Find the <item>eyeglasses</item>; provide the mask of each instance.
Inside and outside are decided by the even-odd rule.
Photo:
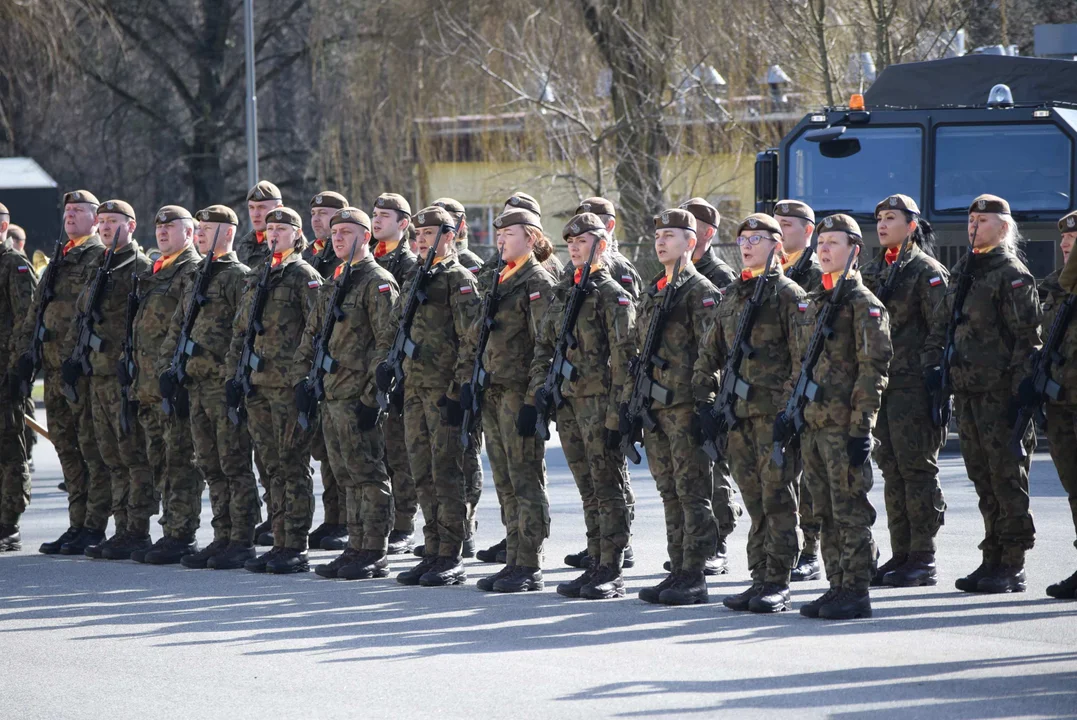
[[[762,240],[768,240],[773,239],[768,236],[758,235],[753,235],[749,236],[737,236],[736,242],[738,246],[742,246],[746,243],[749,243],[754,246],[759,244]]]

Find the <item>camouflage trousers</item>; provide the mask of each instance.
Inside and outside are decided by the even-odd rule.
[[[139,421],[145,434],[147,455],[154,470],[155,492],[162,506],[162,517],[160,521],[166,536],[191,541],[200,525],[201,498],[204,487],[203,477],[194,464],[194,452],[190,418],[180,418],[174,414],[170,417],[165,416],[159,401],[148,404],[142,403],[139,407]]]
[[[254,542],[254,529],[258,521],[258,491],[252,468],[250,436],[246,425],[234,426],[227,417],[224,386],[219,380],[213,379],[190,385],[190,422],[195,464],[209,490],[214,540],[230,541],[249,544]]]
[[[260,456],[265,466],[269,497],[269,509],[275,546],[305,551],[314,513],[313,479],[310,464],[310,445],[313,433],[300,429],[292,388],[260,387],[246,401],[248,429],[256,451]]]
[[[418,498],[424,517],[423,533],[425,544],[425,554],[457,558],[461,556],[463,542],[468,533],[468,510],[462,460],[463,456],[459,426],[448,426],[441,421],[440,409],[436,406],[440,395],[435,389],[413,388],[409,385],[405,387],[404,410],[404,423],[411,473],[415,480]]]
[[[819,556],[819,539],[821,522],[815,513],[811,490],[801,477],[800,486],[799,511],[800,523],[803,539],[801,555]],[[799,459],[799,449],[792,449],[788,451],[797,454]]]
[[[973,394],[955,394],[954,400],[962,453],[967,473],[975,488],[985,527],[985,537],[979,547],[986,562],[1023,566],[1025,553],[1034,546],[1035,528],[1030,508],[1029,487],[1029,471],[1031,463],[1031,450],[1035,445],[1034,431],[1031,427],[1024,441],[1029,453],[1023,460],[1017,460],[1008,447],[1011,429],[1007,420],[1008,393],[989,392]]]
[[[608,450],[605,445],[605,416],[610,402],[607,396],[567,397],[565,405],[557,409],[557,427],[566,459],[581,495],[589,556],[599,559],[601,564],[614,568],[621,568],[624,551],[630,541],[630,523],[625,493],[625,459],[618,450]]]
[[[718,462],[713,463],[713,483],[712,510],[718,526],[719,537],[727,537],[734,531],[738,520],[743,513],[743,509],[735,500],[736,493],[729,465],[725,458],[719,458]]]
[[[408,452],[405,436],[404,419],[402,414],[398,414],[396,409],[391,408],[384,416],[381,424],[387,470],[390,476],[395,510],[393,530],[404,532],[410,534],[414,532],[415,520],[418,509],[416,482],[410,469]]]
[[[529,401],[524,390],[495,385],[487,389],[483,398],[482,415],[483,428],[496,491],[501,508],[501,516],[506,528],[506,564],[540,568],[545,538],[549,538],[550,524],[549,498],[547,493],[543,441],[536,436],[524,438],[519,435],[516,424],[520,407]]]
[[[89,387],[89,399],[92,417],[92,433],[96,438],[98,450],[111,475],[111,513],[114,519],[116,532],[128,531],[143,536],[149,534],[150,518],[158,512],[158,503],[155,495],[153,470],[147,458],[144,434],[136,416],[133,420],[130,434],[124,434],[120,426],[121,387],[116,376],[91,376]]]
[[[346,508],[346,489],[338,482],[329,460],[328,453],[320,419],[313,433],[311,448],[311,455],[313,460],[318,461],[323,489],[322,500],[324,514],[323,521],[327,524],[336,525],[343,524],[341,520],[341,510],[342,506]]]
[[[70,404],[62,392],[62,381],[59,370],[45,369],[44,397],[49,433],[61,464],[68,495],[69,524],[73,527],[102,531],[106,529],[111,502],[111,489],[108,469],[101,458],[95,438],[90,442],[82,442],[79,433],[82,429],[86,438],[93,438],[91,409],[89,401],[89,377],[81,378],[76,386],[79,402]]]
[[[821,524],[821,550],[827,576],[832,588],[842,587],[858,591],[867,591],[876,568],[877,551],[871,530],[876,518],[876,512],[868,497],[873,484],[870,461],[858,468],[850,467],[848,453],[848,431],[847,427],[830,426],[820,429],[806,428],[801,437],[801,458],[803,465],[803,479],[811,489],[815,513]]]
[[[385,459],[384,439],[381,426],[369,431],[361,431],[358,426],[357,403],[355,399],[323,401],[321,405],[322,427],[330,460],[336,476],[346,491],[345,517],[349,536],[349,546],[353,549],[386,552],[394,515],[394,499]]]
[[[483,487],[483,472],[481,456],[483,434],[481,424],[481,418],[477,418],[469,446],[463,452],[462,469],[464,477],[468,518],[467,538],[475,534],[477,526],[476,514]]]
[[[26,454],[27,463],[31,461],[34,448],[38,441],[37,433],[27,424],[24,431]],[[25,416],[36,419],[36,409],[35,402],[29,398],[24,402],[24,412]]]
[[[23,408],[12,404],[3,411],[3,418],[0,418],[0,525],[17,525],[21,516],[30,503],[31,489],[31,481],[27,457],[27,443],[24,431],[25,417]]]
[[[654,432],[645,432],[644,440],[650,469],[663,503],[668,551],[672,571],[702,572],[706,560],[714,555],[717,549],[718,527],[712,511],[713,483],[711,463],[702,450],[694,431],[695,415],[692,405],[682,405],[669,408],[652,410],[658,424]]]
[[[1075,529],[1077,532],[1077,452],[1073,449],[1077,448],[1077,405],[1062,405],[1051,403],[1047,404],[1047,434],[1050,445],[1050,451],[1062,485],[1068,496],[1069,505]],[[1077,539],[1074,544],[1077,548]]]
[[[934,552],[936,548],[935,538],[943,522],[946,507],[939,478],[937,459],[940,447],[945,437],[945,430],[932,426],[929,394],[919,385],[910,388],[892,387],[885,392],[873,434],[878,441],[872,455],[883,475],[885,504],[893,556],[905,555],[911,552]]]
[[[796,453],[788,453],[784,468],[780,468],[770,459],[773,440],[773,419],[765,417],[754,417],[741,420],[737,426],[728,433],[726,453],[751,521],[747,543],[748,566],[754,583],[789,584],[791,570],[798,557],[802,541],[798,512],[798,489],[799,462],[790,462],[796,458]]]

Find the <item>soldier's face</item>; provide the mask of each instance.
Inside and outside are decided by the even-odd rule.
[[[408,217],[402,217],[396,210],[376,208],[371,218],[372,232],[375,239],[379,241],[394,241],[403,237],[409,222]]]
[[[214,251],[215,255],[219,256],[231,251],[236,226],[226,223],[203,221],[198,224],[195,234],[195,243],[198,250],[203,256],[210,252],[216,233],[220,230]]]
[[[155,230],[156,239],[158,247],[163,254],[170,255],[181,251],[193,236],[193,228],[188,229],[181,220],[174,220],[167,223],[160,223],[156,225]]]
[[[854,245],[848,235],[843,231],[832,231],[819,233],[817,251],[821,270],[825,273],[843,271],[850,254],[856,251],[858,246]]]
[[[427,251],[433,246],[437,238],[439,227],[418,227],[416,230],[416,252],[421,258],[425,260]],[[435,258],[444,256],[453,245],[455,241],[455,233],[451,231],[442,233],[441,239],[435,252]]]
[[[877,230],[881,247],[887,248],[899,247],[918,225],[915,221],[910,222],[906,221],[904,212],[900,210],[884,210],[877,216]]]
[[[340,222],[331,229],[331,240],[334,253],[337,258],[345,262],[352,256],[352,248],[356,246],[355,259],[361,259],[365,254],[370,235],[366,229],[359,225],[347,222]]]
[[[750,241],[746,240],[738,244],[744,267],[755,269],[763,267],[771,250],[779,244],[771,239],[763,239],[753,246]],[[740,237],[747,238],[754,236],[770,235],[766,231],[746,229],[740,233]]]
[[[655,251],[658,259],[667,269],[671,269],[675,264],[678,258],[683,258],[695,248],[696,240],[695,233],[679,228],[663,228],[655,231]]]
[[[117,248],[123,247],[128,244],[136,226],[135,221],[131,220],[121,213],[102,212],[97,216],[98,224],[98,231],[105,245],[109,247],[119,231],[121,227],[126,227],[126,232],[122,234],[117,242]]]
[[[335,211],[333,208],[319,207],[313,207],[311,210],[311,226],[315,239],[326,239],[330,237],[330,220]]]
[[[582,267],[586,264],[593,245],[598,241],[599,247],[595,251],[595,258],[599,257],[606,248],[606,242],[603,240],[598,240],[593,233],[588,232],[575,237],[571,236],[566,239],[570,260],[576,268]]]
[[[248,201],[248,212],[250,220],[254,229],[260,232],[266,230],[266,216],[272,210],[283,205],[280,200],[270,199],[271,200],[253,201]]]
[[[1063,262],[1067,264],[1071,252],[1074,245],[1077,240],[1077,232],[1069,232],[1062,235],[1060,246],[1063,256]]]
[[[970,213],[968,220],[968,230],[970,242],[976,248],[992,248],[1001,242],[1005,229],[1005,225],[1001,215],[993,213]]]
[[[64,214],[65,233],[71,238],[83,237],[93,234],[96,221],[95,209],[92,205],[85,203],[69,203],[65,205]]]
[[[275,253],[282,252],[294,247],[299,236],[299,230],[289,223],[270,222],[266,224],[266,235],[271,251]]]
[[[522,259],[532,251],[534,241],[527,233],[524,225],[514,225],[497,229],[496,236],[496,243],[502,257],[508,262],[516,261]]]
[[[783,246],[786,252],[793,253],[803,250],[806,246],[815,227],[802,218],[781,216],[773,216],[781,228],[783,237]]]

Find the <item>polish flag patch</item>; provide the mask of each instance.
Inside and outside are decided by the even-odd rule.
[[[808,303],[804,302],[799,302],[798,305],[798,311],[801,312],[805,312],[808,308]]]
[[[1025,286],[1025,282],[1023,278],[1019,278],[1012,281],[1010,286],[1015,289]]]
[[[308,288],[315,289],[313,288],[317,288],[320,286],[320,282],[315,279],[311,279],[313,280],[308,281]]]
[[[385,293],[390,291],[391,285],[387,283],[378,285],[378,289],[379,293]]]
[[[476,274],[479,270],[479,266],[473,266],[466,268],[471,272]]]
[[[618,300],[619,305],[624,306],[628,306],[632,303],[631,302],[628,297],[619,297]]]
[[[702,299],[702,305],[707,308],[714,307],[716,303],[713,297],[707,296]]]
[[[873,318],[881,318],[881,308],[871,307],[869,309],[869,316]]]
[[[530,293],[529,298],[530,301],[534,301],[540,299],[541,297],[541,292],[535,291],[537,292],[534,292]]]
[[[942,280],[940,276],[936,276],[929,279],[929,284],[932,288],[942,284]]]
[[[621,278],[622,283],[627,284],[631,284],[633,283],[633,279],[631,275],[622,275]]]
[[[17,267],[17,272],[21,274],[29,273],[30,269],[27,265],[21,265]]]
[[[470,294],[473,292],[473,288],[470,285],[460,286],[459,290],[460,294]]]

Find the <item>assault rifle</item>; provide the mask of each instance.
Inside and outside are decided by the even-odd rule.
[[[952,364],[956,351],[956,328],[965,321],[963,306],[971,286],[972,278],[970,267],[973,257],[972,244],[965,253],[962,270],[957,279],[952,307],[951,316],[947,326],[944,346],[940,368],[941,372],[938,388],[933,390],[931,400],[932,422],[935,427],[947,427],[952,416],[953,405]],[[978,229],[977,225],[974,226],[973,243]]]
[[[906,256],[909,246],[912,242],[911,237],[904,240],[895,263],[891,266],[891,270],[876,296],[885,307],[892,296],[897,279],[900,274],[901,266]],[[883,261],[885,265],[885,256]]]
[[[795,282],[799,285],[803,285],[803,281],[811,267],[811,261],[815,251],[809,239],[800,257],[787,274],[787,277]]]
[[[131,279],[132,283],[131,290],[128,294],[125,315],[125,335],[120,358],[117,367],[117,374],[120,385],[120,427],[125,436],[130,436],[136,422],[138,402],[131,397],[131,389],[137,375],[137,368],[135,360],[134,335],[134,322],[138,309],[140,301],[138,293],[139,287],[139,277],[137,272],[132,272]]]
[[[261,274],[255,289],[243,342],[242,349],[233,378],[226,382],[226,401],[228,417],[234,425],[239,426],[246,418],[245,398],[249,397],[255,392],[251,381],[251,373],[260,371],[264,366],[264,359],[255,353],[254,346],[257,337],[265,332],[262,319],[269,292],[269,277],[272,266],[272,253],[266,260]]]
[[[43,360],[43,342],[52,335],[45,325],[45,314],[49,305],[56,296],[55,287],[56,278],[63,253],[65,233],[63,229],[56,243],[51,260],[47,266],[39,287],[40,300],[29,347],[19,357],[16,363],[13,404],[20,404],[31,394],[34,381],[41,368]]]
[[[501,274],[506,264],[503,253],[500,253],[491,289],[484,297],[482,308],[482,316],[475,358],[470,383],[470,398],[460,397],[464,412],[461,433],[462,446],[466,449],[470,446],[474,426],[481,415],[481,408],[485,388],[489,379],[482,360],[492,330],[495,324],[494,320],[500,303],[499,287]]]

